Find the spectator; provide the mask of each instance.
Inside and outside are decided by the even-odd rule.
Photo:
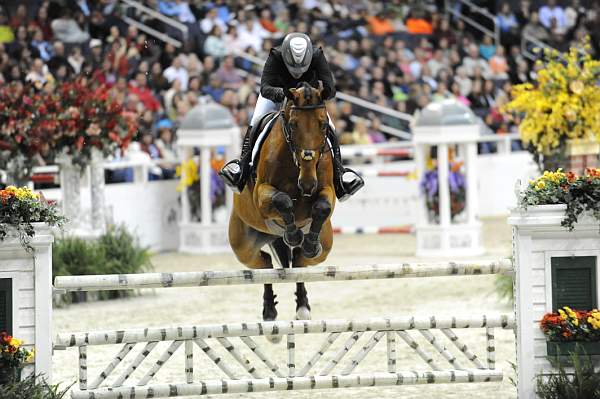
[[[215,25],[206,39],[204,43],[204,50],[205,54],[215,57],[216,59],[220,59],[228,53],[228,49],[224,39],[223,38],[223,34],[220,27],[217,25]]]
[[[53,34],[56,38],[64,43],[69,43],[80,44],[89,40],[89,34],[81,29],[76,21],[72,17],[71,11],[67,7],[63,8],[61,17],[52,21],[51,26]]]
[[[260,15],[260,19],[259,21],[263,29],[264,29],[268,32],[273,33],[277,33],[278,29],[274,21],[273,20],[271,12],[269,8],[265,8],[261,11]]]
[[[492,75],[491,75],[494,80],[504,80],[508,79],[508,73],[509,67],[505,55],[505,51],[503,46],[498,46],[494,55],[490,58],[489,63],[490,70]]]
[[[237,71],[234,66],[234,61],[232,56],[228,56],[223,59],[221,67],[215,73],[223,84],[225,88],[236,89],[240,87],[242,83],[242,79]]]
[[[239,26],[238,25],[237,33],[239,45],[244,48],[251,47],[257,52],[261,50],[264,40],[270,36],[269,32],[267,31],[258,23],[252,18],[247,18],[245,22]]]
[[[209,76],[209,84],[203,87],[202,90],[203,93],[212,97],[215,102],[220,102],[224,92],[224,89],[222,83],[217,74],[214,73]]]
[[[540,41],[545,41],[549,39],[549,35],[546,29],[540,22],[539,17],[537,12],[532,12],[530,21],[527,23],[522,32],[524,36],[529,36]]]
[[[160,63],[157,61],[152,64],[150,72],[148,79],[148,86],[156,93],[161,93],[169,88],[169,84],[168,80],[164,77],[162,68]]]
[[[182,63],[181,56],[177,56],[173,61],[170,67],[164,70],[163,75],[170,84],[175,80],[179,80],[181,84],[181,89],[186,92],[189,78],[188,71],[183,67]]]
[[[38,53],[41,59],[46,63],[52,56],[52,48],[49,42],[44,39],[43,32],[38,27],[34,32],[33,36],[33,40],[31,41],[31,45]]]
[[[373,115],[369,119],[371,122],[368,128],[368,132],[369,138],[371,143],[382,143],[386,141],[386,137],[384,135],[381,131],[381,120]]]
[[[81,72],[83,64],[85,60],[81,52],[81,48],[79,47],[74,47],[71,51],[70,55],[67,59],[70,66],[75,74],[79,74]]]
[[[51,73],[54,75],[59,68],[64,67],[66,71],[69,75],[74,72],[65,55],[65,51],[64,44],[60,41],[56,40],[53,45],[53,55],[51,59],[46,63]]]
[[[556,28],[563,30],[566,28],[566,24],[565,13],[564,9],[560,6],[556,4],[556,0],[547,0],[547,5],[542,6],[539,10],[539,20],[544,27],[548,29],[552,28],[552,20],[556,20]]]
[[[129,92],[137,96],[139,100],[143,105],[147,109],[154,112],[158,111],[160,108],[160,103],[154,95],[147,85],[147,78],[145,72],[139,72],[136,74],[135,81],[129,82]]]
[[[209,34],[212,30],[215,25],[219,26],[224,33],[226,30],[226,26],[225,22],[218,17],[218,12],[217,8],[212,7],[207,13],[204,19],[200,20],[200,28],[205,34]]]
[[[159,1],[158,3],[159,11],[164,14],[176,18],[180,22],[188,24],[192,24],[196,22],[196,19],[190,8],[188,2],[184,0],[177,0],[173,1]]]
[[[496,53],[496,47],[493,42],[492,38],[489,36],[485,35],[483,38],[483,42],[480,44],[479,48],[479,52],[482,57],[486,60],[489,61],[492,56]]]
[[[517,19],[517,18],[511,9],[511,5],[507,2],[502,4],[500,11],[496,17],[496,21],[502,37],[502,42],[511,44],[518,41],[518,29],[519,25]]]
[[[9,23],[9,25],[13,30],[17,30],[20,26],[27,26],[28,24],[28,19],[26,7],[24,4],[20,4],[17,8],[15,14],[11,19]]]
[[[54,79],[48,71],[47,67],[40,58],[36,58],[31,65],[31,69],[25,77],[25,81],[33,83],[37,88],[41,89],[46,83],[55,81]]]
[[[484,76],[489,76],[489,67],[487,62],[483,59],[479,57],[479,51],[478,47],[474,44],[469,47],[468,55],[463,59],[462,65],[465,69],[468,76],[473,76],[476,67],[479,67],[484,74]]]
[[[408,32],[414,35],[432,35],[433,31],[432,23],[425,18],[425,14],[423,10],[418,9],[413,11],[409,17],[406,22],[406,27]]]
[[[387,18],[385,12],[380,12],[375,15],[367,17],[367,21],[369,25],[369,30],[373,35],[378,36],[383,36],[389,34],[394,33],[395,29],[393,24],[391,20]]]
[[[176,168],[178,164],[178,158],[176,150],[176,147],[173,142],[173,135],[172,131],[173,127],[173,123],[168,119],[162,119],[157,123],[158,137],[155,142],[155,144],[160,153],[161,161],[159,165],[162,171],[163,178],[168,179],[174,178]]]

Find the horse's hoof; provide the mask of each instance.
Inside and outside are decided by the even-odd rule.
[[[302,254],[305,258],[310,259],[316,258],[322,254],[322,246],[320,242],[319,241],[315,242],[312,242],[308,240],[305,240],[302,245]]]
[[[296,320],[311,320],[311,315],[310,311],[307,307],[303,306],[302,306],[298,308],[296,314]]]
[[[284,241],[287,245],[291,247],[295,247],[299,246],[303,243],[304,239],[304,236],[303,232],[299,229],[298,228],[295,232],[291,233],[289,233],[285,232],[283,237]]]
[[[273,344],[277,344],[281,342],[282,340],[282,336],[280,335],[266,335],[265,337],[267,340],[268,341]]]

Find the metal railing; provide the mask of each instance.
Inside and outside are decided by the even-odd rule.
[[[540,52],[545,49],[554,50],[554,48],[540,40],[530,35],[526,34],[522,34],[521,43],[521,51],[522,55],[532,61],[538,60],[541,54],[537,53],[535,49],[539,49]]]
[[[189,28],[186,25],[155,10],[152,9],[136,1],[130,0],[120,0],[123,12],[121,19],[128,24],[134,26],[138,29],[166,43],[168,43],[178,48],[182,46],[182,42],[139,21],[134,19],[127,15],[127,11],[132,8],[136,10],[138,13],[146,15],[182,32],[183,41],[187,40]]]
[[[409,125],[413,122],[413,116],[390,108],[378,105],[352,95],[338,91],[336,94],[336,98],[343,101],[348,102],[354,105],[368,110],[374,112],[398,119]],[[402,139],[409,140],[412,138],[412,134],[407,131],[384,125],[381,125],[381,131],[383,132],[397,137]],[[265,62],[265,60],[254,55],[239,51],[235,51],[234,55],[238,57],[243,58],[262,68]]]
[[[494,40],[496,46],[500,46],[500,31],[496,20],[496,16],[488,11],[488,10],[479,6],[468,0],[445,0],[445,9],[446,13],[450,14],[468,24]],[[473,19],[463,14],[462,11],[463,7],[468,7],[471,12],[476,13],[490,20],[493,26],[493,29],[489,29]],[[462,6],[460,11],[454,8],[456,4]]]

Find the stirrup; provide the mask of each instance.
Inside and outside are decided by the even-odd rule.
[[[220,171],[219,174],[226,185],[231,188],[234,192],[240,194],[243,190],[244,186],[242,176],[242,168],[239,160],[234,159],[225,164]]]
[[[343,194],[338,198],[341,203],[347,200],[364,186],[364,179],[355,171],[349,168],[344,168],[342,175],[340,178],[343,190]],[[352,179],[348,181],[344,181],[343,175],[349,173],[353,175]]]

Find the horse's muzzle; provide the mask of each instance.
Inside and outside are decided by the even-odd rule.
[[[299,179],[298,183],[298,187],[300,191],[300,194],[305,197],[310,197],[315,193],[317,186],[317,180],[311,181],[306,182]]]

